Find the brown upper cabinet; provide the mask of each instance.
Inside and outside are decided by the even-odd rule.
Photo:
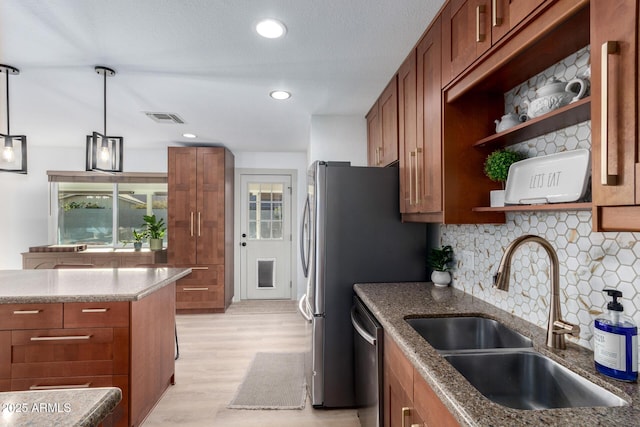
[[[444,8],[442,12],[442,61],[443,83],[447,84],[462,72],[493,45],[542,4],[546,0],[451,0]]]
[[[639,88],[637,79],[639,54],[638,49],[638,27],[640,20],[637,0],[591,1],[591,43],[592,101],[591,105],[592,123],[592,148],[593,164],[592,181],[593,203],[593,227],[595,231],[640,231],[640,165],[638,157],[640,151],[638,135],[638,104]]]
[[[433,22],[416,47],[402,65],[398,73],[399,141],[401,154],[400,159],[401,210],[404,220],[442,221],[442,143],[441,120],[442,116],[440,20],[439,16]]]
[[[368,161],[368,166],[386,166],[398,161],[398,98],[397,77],[395,74],[367,115]]]

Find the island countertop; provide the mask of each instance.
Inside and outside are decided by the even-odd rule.
[[[566,350],[558,350],[545,347],[546,331],[541,328],[468,294],[453,288],[436,288],[430,283],[375,283],[371,284],[355,284],[354,290],[381,324],[385,334],[394,340],[407,358],[458,421],[463,426],[587,426],[623,426],[638,425],[640,418],[640,384],[619,382],[595,372],[593,361],[593,352],[568,341]],[[589,380],[626,400],[630,404],[620,407],[591,407],[536,410],[524,410],[512,409],[493,402],[485,397],[477,390],[423,338],[404,319],[409,317],[456,316],[457,315],[477,315],[494,319],[530,338],[536,351],[552,359]]]
[[[98,425],[111,413],[122,398],[121,389],[113,387],[100,388],[9,392],[0,393],[0,427],[54,426],[59,427],[94,427]]]
[[[137,301],[165,286],[191,273],[191,268],[166,268],[110,268],[64,269],[17,270],[0,270],[0,304],[87,302]]]

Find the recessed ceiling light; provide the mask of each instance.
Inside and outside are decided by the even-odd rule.
[[[281,22],[275,19],[264,19],[256,24],[256,32],[263,37],[272,39],[281,37],[285,35],[286,31],[286,26]]]
[[[186,138],[188,138],[192,139],[198,137],[194,134],[190,133],[184,133],[182,136]]]
[[[291,97],[291,93],[290,93],[286,91],[279,90],[275,90],[275,91],[270,92],[270,96],[275,99],[280,100],[285,100]]]

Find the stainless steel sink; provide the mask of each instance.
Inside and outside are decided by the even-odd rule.
[[[470,350],[504,348],[522,348],[533,347],[530,339],[492,319],[471,316],[469,317],[447,317],[409,318],[405,320],[438,351],[445,351]]]
[[[444,357],[479,391],[490,400],[507,407],[526,410],[577,407],[601,407],[624,406],[629,403],[614,394],[573,372],[543,355],[530,351],[512,351],[499,352],[489,352],[445,354]]]

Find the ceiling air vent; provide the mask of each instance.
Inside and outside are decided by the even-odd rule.
[[[169,124],[185,124],[184,120],[177,115],[173,113],[155,112],[145,112],[146,115],[154,121],[158,123]]]

